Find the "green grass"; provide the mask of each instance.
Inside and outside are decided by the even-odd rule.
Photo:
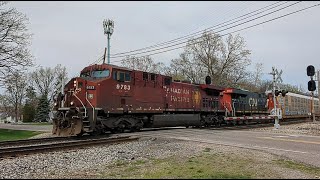
[[[320,176],[320,168],[316,167],[315,167],[301,163],[295,162],[291,160],[279,159],[280,160],[275,160],[273,161],[274,163],[287,168],[291,169],[298,170],[305,173],[317,176]]]
[[[0,129],[0,141],[6,141],[13,140],[26,139],[31,137],[42,133],[43,132],[32,131],[18,130],[4,129]]]
[[[230,157],[222,156],[215,154],[211,153],[210,148],[205,148],[202,155],[187,158],[169,157],[171,158],[161,159],[138,160],[125,163],[117,161],[114,166],[108,166],[104,174],[102,174],[100,178],[138,178],[149,179],[178,178],[197,179],[202,178],[227,179],[248,179],[255,178],[252,171],[242,168],[248,165],[252,162],[247,159],[239,157]]]

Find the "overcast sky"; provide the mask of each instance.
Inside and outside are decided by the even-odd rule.
[[[108,1],[94,2],[38,2],[10,2],[7,6],[15,7],[29,18],[29,29],[33,34],[31,51],[38,65],[54,67],[59,63],[67,67],[70,76],[78,75],[82,69],[102,56],[107,43],[107,38],[103,32],[103,20],[109,18],[115,21],[114,33],[111,38],[111,54],[138,49],[176,38],[207,28],[266,6],[275,2],[248,2],[244,1],[202,2],[131,2],[112,2]],[[315,7],[253,28],[238,32],[245,40],[248,48],[252,51],[251,60],[253,65],[260,62],[264,64],[264,77],[271,80],[272,76],[268,74],[273,66],[284,71],[282,76],[283,82],[295,85],[302,85],[306,91],[309,78],[306,74],[306,67],[311,64],[320,70],[320,33],[320,6]],[[268,16],[223,32],[227,33],[239,29],[303,8],[319,3],[320,2],[303,2]],[[182,50],[176,50],[152,56],[157,62],[161,61],[168,65],[170,60],[178,57]],[[111,58],[111,63],[117,60]],[[290,2],[285,5],[294,4]],[[114,64],[120,65],[116,61]]]

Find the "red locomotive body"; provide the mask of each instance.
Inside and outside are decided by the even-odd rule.
[[[206,84],[192,84],[189,82],[172,81],[172,78],[168,76],[134,70],[113,65],[102,64],[100,65],[93,65],[86,67],[81,71],[80,76],[72,79],[66,84],[63,97],[58,97],[54,122],[53,134],[64,136],[71,135],[80,135],[84,133],[101,133],[105,131],[118,132],[122,132],[127,129],[133,131],[146,127],[193,126],[200,127],[220,124],[226,122],[226,117],[244,115],[255,110],[266,113],[268,111],[264,108],[266,101],[266,97],[261,97],[256,93],[251,93],[235,89],[218,87],[211,84],[210,76],[206,78]]]

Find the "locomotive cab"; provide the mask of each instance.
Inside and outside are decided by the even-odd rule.
[[[99,90],[99,86],[101,82],[111,78],[111,68],[107,65],[93,65],[87,67],[82,70],[79,77],[72,78],[64,87],[64,94],[59,93],[59,95],[56,101],[54,109],[57,111],[53,119],[53,134],[61,136],[67,136],[72,135],[81,134],[85,132],[93,132],[95,129],[95,122],[97,119],[97,109],[99,109],[97,106],[97,97]]]

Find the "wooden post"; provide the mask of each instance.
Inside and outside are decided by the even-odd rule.
[[[103,61],[103,65],[104,63],[105,65],[106,53],[107,48],[105,48]]]

